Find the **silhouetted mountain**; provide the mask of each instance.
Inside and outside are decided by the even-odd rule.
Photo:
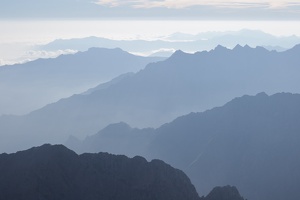
[[[223,187],[216,187],[204,198],[201,199],[204,200],[244,200],[244,199],[239,193],[239,192],[236,187],[232,186],[225,186]]]
[[[225,185],[227,184],[236,185],[243,194],[248,198],[254,200],[263,200],[300,199],[300,193],[297,187],[300,183],[300,161],[298,153],[300,149],[300,94],[293,94],[283,93],[267,96],[264,92],[254,96],[245,96],[235,99],[223,106],[201,113],[193,113],[179,118],[168,124],[164,125],[155,131],[156,138],[150,146],[148,157],[153,157],[161,159],[180,169],[184,170],[191,179],[200,194],[206,194],[214,185]]]
[[[278,46],[289,49],[295,45],[300,43],[300,38],[296,36],[277,37],[257,30],[250,30],[244,29],[239,31],[215,32],[205,32],[194,35],[182,33],[175,33],[155,41],[139,40],[113,40],[104,38],[94,37],[71,39],[60,39],[39,47],[40,50],[54,51],[64,49],[71,49],[83,51],[89,48],[94,47],[115,48],[119,47],[128,52],[137,52],[150,55],[161,49],[180,49],[187,52],[193,52],[213,49],[218,45],[220,45],[232,48],[238,44],[241,45],[248,45],[253,47],[260,46]],[[168,55],[167,53],[162,55]]]
[[[177,51],[168,59],[164,61],[150,64],[143,70],[114,84],[86,95],[75,95],[68,99],[64,99],[21,117],[10,117],[6,116],[0,118],[0,132],[7,134],[0,139],[0,151],[13,151],[19,148],[23,149],[47,142],[54,143],[63,143],[71,134],[80,139],[97,132],[108,125],[122,121],[133,127],[141,128],[146,127],[157,127],[182,115],[196,111],[201,111],[222,105],[234,98],[246,94],[252,95],[264,91],[270,94],[284,91],[289,92],[300,93],[299,65],[300,61],[300,46],[296,46],[292,49],[284,52],[269,51],[260,47],[254,48],[237,46],[232,50],[219,46],[209,52],[200,52],[193,54],[187,54],[181,51]]]
[[[1,82],[0,89],[0,115],[5,114],[24,114],[58,100],[86,90],[99,84],[110,80],[121,74],[129,72],[136,72],[145,67],[148,63],[162,60],[163,58],[146,57],[136,56],[130,54],[120,49],[92,48],[85,52],[79,52],[73,55],[64,55],[51,59],[41,59],[27,63],[8,66],[2,66],[0,69],[0,78]]]
[[[128,124],[122,123],[118,123],[116,124],[112,124],[108,126],[94,135],[86,137],[82,142],[76,138],[71,136],[66,143],[67,147],[72,149],[79,153],[90,152],[94,153],[95,152],[107,152],[115,154],[125,154],[128,156],[132,157],[136,155],[146,155],[146,149],[154,138],[154,129],[149,128],[147,129],[143,129],[131,128]]]
[[[300,94],[280,93],[270,96],[260,93],[255,96],[245,96],[237,98],[222,106],[200,113],[192,113],[178,118],[170,123],[166,124],[155,130],[141,130],[133,129],[123,123],[109,126],[94,136],[89,136],[91,143],[77,141],[82,151],[88,151],[90,147],[95,151],[120,151],[124,154],[141,155],[149,159],[158,158],[184,171],[189,176],[196,187],[200,195],[206,195],[215,185],[236,185],[244,196],[253,200],[275,200],[290,199],[295,200],[300,198],[300,193],[297,186],[300,185],[300,159],[298,154],[300,150]],[[134,145],[136,135],[143,136],[145,140],[138,138],[144,142],[144,149],[139,146]],[[233,190],[223,197],[232,195],[238,197]],[[117,144],[127,143],[121,150]],[[219,192],[215,192],[210,198],[217,196]],[[151,139],[147,144],[146,139]]]
[[[49,144],[12,154],[0,154],[0,199],[21,200],[49,199],[82,200],[88,199],[133,200],[151,200],[155,199],[160,200],[197,200],[199,198],[195,189],[188,178],[182,171],[175,169],[161,161],[155,159],[148,163],[143,157],[135,157],[131,159],[124,156],[117,156],[104,153],[78,155],[61,145],[53,146]]]

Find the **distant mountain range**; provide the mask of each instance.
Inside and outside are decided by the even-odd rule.
[[[207,194],[214,185],[224,185],[229,184],[237,186],[243,195],[252,200],[265,200],[300,199],[300,194],[298,187],[300,183],[300,159],[298,154],[300,150],[300,94],[280,93],[269,96],[264,93],[260,93],[255,96],[244,96],[234,99],[223,106],[199,113],[192,113],[178,118],[170,123],[165,124],[157,129],[134,129],[123,123],[111,125],[94,135],[88,137],[83,141],[74,138],[69,140],[67,144],[70,148],[80,152],[94,152],[101,151],[132,156],[141,155],[149,159],[158,158],[184,171],[191,179],[200,195]]]
[[[121,74],[129,72],[136,72],[145,67],[148,63],[155,62],[162,60],[163,58],[146,57],[136,56],[128,53],[120,49],[91,48],[85,52],[80,52],[73,55],[63,55],[53,59],[41,59],[23,64],[19,64],[0,67],[0,96],[0,115],[5,114],[26,114],[45,105],[84,91],[101,83],[104,83]]]
[[[179,51],[175,52],[170,58],[164,61],[150,64],[144,69],[133,75],[127,76],[116,83],[110,84],[91,93],[82,95],[75,95],[52,104],[21,117],[7,116],[0,117],[1,151],[13,151],[17,149],[23,149],[46,142],[57,143],[63,143],[71,134],[81,139],[88,135],[94,134],[109,124],[123,121],[134,127],[157,127],[182,115],[192,112],[201,111],[222,105],[234,98],[246,94],[252,95],[263,91],[272,94],[283,91],[287,92],[300,93],[299,65],[300,61],[300,47],[299,45],[287,51],[279,53],[274,51],[269,51],[261,47],[254,48],[237,46],[232,50],[219,46],[212,51],[189,54]]]
[[[39,58],[52,58],[64,54],[73,54],[79,51],[86,51],[90,48],[96,47],[103,48],[121,48],[126,51],[138,55],[157,57],[170,57],[176,50],[180,49],[185,52],[193,53],[194,52],[214,49],[217,45],[221,45],[231,49],[235,47],[238,44],[242,46],[248,45],[252,47],[262,46],[269,50],[275,50],[279,52],[287,50],[300,43],[300,37],[294,35],[288,36],[276,36],[256,30],[250,30],[244,29],[239,31],[213,32],[205,32],[194,35],[183,33],[176,33],[169,35],[165,35],[147,39],[111,39],[91,36],[84,38],[62,39],[55,40],[47,44],[34,46],[30,46],[18,43],[19,44],[2,44],[3,49],[2,49],[0,61],[0,65],[16,63],[22,63]]]
[[[239,31],[217,32],[205,32],[194,35],[182,33],[175,33],[171,35],[161,37],[156,40],[149,41],[145,40],[116,40],[94,37],[71,39],[62,39],[56,40],[48,44],[36,47],[37,50],[55,51],[60,50],[70,49],[84,51],[91,47],[120,48],[126,51],[140,54],[149,55],[162,56],[164,57],[169,56],[176,50],[180,49],[186,52],[193,52],[214,49],[218,44],[228,48],[232,48],[239,44],[243,46],[248,45],[252,47],[261,46],[266,46],[270,50],[275,50],[282,51],[291,48],[300,42],[300,38],[296,36],[291,36],[279,37],[256,30],[250,30],[244,29]]]
[[[88,200],[104,199],[117,200],[155,200],[180,200],[184,199],[189,200],[199,200],[198,194],[188,178],[182,171],[175,169],[161,161],[155,159],[148,163],[143,157],[135,157],[130,159],[125,156],[117,156],[104,153],[78,155],[61,145],[54,146],[45,145],[13,154],[0,154],[0,199],[37,200],[41,199]]]

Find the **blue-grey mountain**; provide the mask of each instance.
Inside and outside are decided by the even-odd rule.
[[[82,141],[72,135],[66,142],[66,146],[74,150],[79,153],[90,152],[94,153],[99,152],[109,152],[115,154],[125,154],[131,157],[138,155],[147,155],[147,148],[154,139],[155,135],[154,133],[155,129],[151,128],[147,128],[143,129],[132,128],[127,124],[123,122],[119,122],[121,123],[112,124],[106,127],[100,131],[96,134],[87,137]]]
[[[280,93],[269,96],[264,93],[260,93],[255,96],[245,96],[234,99],[223,106],[199,113],[192,113],[181,117],[156,129],[144,129],[140,130],[134,129],[122,123],[109,126],[93,136],[88,137],[83,143],[77,140],[77,144],[71,141],[72,148],[78,151],[94,151],[98,150],[131,155],[141,155],[149,159],[156,158],[161,159],[182,170],[189,176],[196,187],[200,196],[207,194],[211,188],[217,185],[236,185],[244,196],[253,200],[275,200],[290,199],[295,200],[300,198],[300,193],[298,187],[300,183],[300,159],[298,154],[300,150],[300,94]],[[143,142],[143,148],[136,144],[138,140]]]
[[[157,137],[149,150],[151,157],[159,158],[185,171],[191,178],[200,193],[209,191],[209,186],[214,185],[222,185],[227,184],[236,185],[247,198],[255,200],[259,199],[264,200],[271,199],[275,200],[286,199],[296,199],[300,198],[300,193],[296,186],[300,184],[300,171],[298,170],[300,166],[300,160],[298,154],[300,150],[300,95],[284,94],[278,94],[271,96],[264,94],[259,94],[256,96],[246,96],[235,99],[222,107],[213,109],[203,113],[194,113],[177,119],[171,123],[163,126],[156,131]]]
[[[55,51],[65,49],[70,49],[84,51],[92,47],[121,48],[126,51],[131,52],[143,53],[148,55],[157,51],[165,52],[153,55],[161,55],[169,57],[172,53],[172,50],[180,49],[186,52],[193,52],[214,49],[218,44],[230,48],[232,48],[238,44],[243,46],[247,44],[252,47],[261,46],[265,46],[270,50],[275,50],[282,51],[291,48],[300,42],[300,38],[296,36],[284,36],[280,37],[265,33],[260,31],[243,29],[239,31],[217,32],[205,32],[194,35],[179,33],[175,33],[171,35],[165,36],[153,41],[141,40],[115,40],[97,37],[92,37],[72,39],[60,39],[41,46],[35,47],[40,50]]]
[[[228,185],[226,186],[221,187],[219,186],[215,187],[205,198],[203,197],[202,196],[201,200],[244,200],[244,199],[240,194],[236,187]]]
[[[136,72],[145,67],[149,63],[161,60],[164,58],[155,58],[135,56],[119,49],[92,48],[85,52],[80,52],[74,55],[63,55],[53,59],[41,59],[23,64],[19,64],[8,66],[2,66],[0,69],[0,96],[0,115],[5,114],[25,114],[51,103],[70,96],[76,93],[80,93],[101,83],[106,82],[119,75],[129,72]]]
[[[254,48],[237,46],[232,50],[220,46],[209,52],[200,52],[193,54],[187,54],[181,51],[175,52],[172,57],[164,61],[150,64],[146,68],[131,76],[127,76],[119,82],[95,91],[89,94],[78,95],[62,100],[26,115],[20,117],[4,116],[0,118],[1,144],[1,151],[13,151],[19,148],[23,149],[46,142],[57,143],[63,143],[71,134],[81,139],[100,130],[109,124],[122,121],[139,128],[148,127],[157,127],[182,115],[196,111],[201,111],[222,105],[235,97],[247,94],[255,94],[264,91],[270,94],[284,91],[289,92],[300,93],[299,65],[300,61],[300,46],[296,46],[292,49],[282,52],[269,51],[260,47]]]

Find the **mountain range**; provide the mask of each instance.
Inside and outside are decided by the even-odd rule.
[[[32,111],[59,100],[84,91],[101,83],[106,82],[124,73],[132,72],[136,72],[145,67],[148,63],[155,62],[162,60],[164,58],[145,57],[132,55],[120,49],[91,48],[84,52],[79,52],[73,55],[62,55],[56,58],[48,59],[40,59],[22,64],[10,65],[0,67],[0,96],[0,115],[5,114],[18,114],[16,115],[26,114]]]
[[[157,57],[170,57],[176,50],[180,49],[185,52],[194,52],[214,49],[217,45],[221,45],[231,49],[235,47],[238,44],[242,46],[247,44],[252,47],[261,46],[269,50],[274,50],[281,52],[286,50],[300,43],[300,38],[294,35],[286,36],[275,36],[261,31],[255,30],[243,29],[239,31],[211,32],[203,32],[196,35],[177,32],[172,34],[146,38],[127,38],[121,39],[98,37],[92,36],[84,38],[62,39],[58,39],[42,45],[31,46],[21,43],[15,43],[1,44],[2,48],[0,50],[1,55],[0,62],[0,66],[2,65],[16,63],[22,63],[41,58],[53,58],[63,54],[73,54],[79,51],[86,51],[90,48],[96,47],[103,48],[121,48],[126,51],[138,55]]]
[[[133,75],[126,76],[116,83],[99,88],[91,93],[82,95],[75,95],[71,97],[46,106],[27,115],[18,117],[14,116],[0,116],[1,146],[1,151],[13,151],[17,149],[24,149],[47,142],[54,143],[63,143],[71,134],[81,139],[100,130],[109,124],[122,121],[139,128],[150,127],[155,128],[180,116],[193,112],[203,111],[224,104],[234,98],[246,94],[252,95],[263,91],[272,94],[283,91],[296,93],[300,91],[299,67],[300,59],[300,45],[283,52],[269,51],[261,47],[254,48],[237,46],[232,50],[220,46],[209,52],[198,52],[194,54],[188,54],[178,50],[167,60],[146,65],[146,68]]]
[[[183,33],[175,33],[170,35],[158,37],[157,39],[149,41],[140,39],[122,40],[115,40],[98,37],[92,37],[72,39],[62,39],[56,40],[45,45],[37,46],[35,50],[52,51],[63,50],[68,49],[84,51],[91,47],[120,48],[126,51],[140,54],[149,55],[153,54],[157,56],[165,56],[169,57],[175,50],[180,49],[186,52],[195,52],[199,51],[210,50],[214,48],[219,44],[228,48],[232,48],[239,44],[243,46],[247,44],[252,47],[261,46],[266,46],[270,50],[276,50],[283,51],[284,49],[288,49],[300,43],[300,38],[296,36],[283,36],[279,37],[256,30],[243,29],[239,31],[215,32],[205,32],[194,35]]]
[[[123,123],[111,125],[94,135],[87,137],[83,142],[77,139],[69,140],[67,146],[79,152],[112,152],[116,154],[125,154],[130,156],[141,155],[149,159],[158,158],[185,172],[190,178],[200,195],[208,194],[211,188],[217,185],[236,185],[244,196],[253,200],[277,200],[288,199],[295,200],[300,198],[300,193],[297,187],[300,183],[300,160],[298,154],[300,150],[300,94],[280,93],[269,96],[264,93],[260,93],[254,96],[247,95],[234,99],[223,106],[214,108],[201,113],[191,113],[181,117],[156,129],[141,129],[131,128]]]

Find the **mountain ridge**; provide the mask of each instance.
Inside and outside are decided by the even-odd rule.
[[[149,159],[158,158],[184,171],[191,179],[200,194],[208,194],[211,188],[217,185],[235,185],[247,198],[255,200],[280,200],[284,198],[297,199],[300,195],[295,186],[299,184],[300,176],[299,170],[300,162],[297,154],[300,150],[299,124],[300,114],[300,94],[286,93],[277,93],[270,96],[263,92],[254,96],[250,95],[245,95],[235,98],[222,106],[201,112],[188,114],[180,117],[155,129],[150,130],[151,137],[144,150],[138,149],[129,151],[129,147],[135,147],[130,142],[122,149],[118,149],[119,153],[135,155],[139,154]],[[107,146],[118,146],[118,139],[114,139],[116,134],[122,134],[126,132],[116,128],[113,134],[109,134],[111,141],[103,140]],[[92,150],[111,151],[107,148],[103,148],[96,140]],[[138,130],[137,134],[142,134],[142,130]],[[122,125],[128,129],[129,125]],[[84,148],[80,151],[89,151]]]
[[[300,161],[297,157],[298,147],[300,143],[298,131],[300,130],[299,123],[300,111],[299,107],[300,98],[300,94],[282,93],[276,94],[269,96],[264,93],[261,93],[255,96],[246,95],[240,98],[235,99],[221,107],[212,109],[202,113],[195,113],[177,119],[171,123],[158,129],[156,135],[158,136],[153,142],[150,152],[152,156],[166,161],[179,168],[184,170],[192,180],[200,194],[207,193],[209,189],[203,190],[205,185],[220,185],[229,184],[238,186],[241,192],[250,199],[277,199],[288,198],[285,195],[289,194],[289,199],[296,199],[300,195],[294,187],[297,183],[297,179],[300,175],[295,169],[296,166],[300,166]],[[275,192],[272,188],[283,188]],[[287,168],[293,168],[289,172]],[[280,174],[286,174],[282,177]],[[290,186],[285,188],[286,184]]]
[[[40,59],[26,63],[0,67],[0,76],[1,82],[0,89],[0,93],[3,98],[0,99],[0,114],[24,114],[42,107],[49,103],[58,101],[59,99],[68,97],[82,92],[101,83],[108,81],[122,74],[130,72],[136,72],[145,67],[148,63],[162,60],[165,58],[155,58],[136,56],[119,49],[90,48],[88,51],[78,53],[71,55],[62,55],[56,58]]]
[[[11,154],[0,154],[0,171],[1,175],[0,188],[0,199],[92,199],[170,199],[186,199],[195,200],[199,199],[198,194],[186,175],[181,171],[173,168],[162,161],[156,160],[148,162],[143,158],[137,156],[131,159],[124,156],[118,156],[105,153],[78,155],[61,145],[45,145],[37,147]]]
[[[264,46],[269,45],[270,47],[275,46],[280,46],[284,48],[290,48],[300,42],[299,37],[292,36],[278,37],[260,31],[243,29],[245,30],[226,32],[214,32],[200,33],[196,35],[193,35],[181,33],[176,33],[168,36],[160,37],[151,41],[137,39],[135,40],[114,40],[93,36],[85,38],[72,39],[66,40],[56,40],[45,45],[39,47],[39,49],[48,50],[66,49],[87,50],[90,46],[100,45],[109,48],[120,47],[125,50],[131,52],[136,52],[148,54],[162,48],[173,49],[181,49],[185,51],[192,52],[214,49],[219,44],[231,48],[238,44],[243,45],[247,44],[253,47],[258,46]]]
[[[149,64],[142,70],[130,77],[124,79],[103,89],[95,91],[88,95],[78,95],[57,102],[35,111],[28,115],[17,118],[11,117],[8,121],[0,120],[0,131],[5,132],[9,135],[18,135],[20,129],[34,139],[30,146],[46,142],[63,143],[71,134],[81,139],[88,135],[93,134],[110,124],[122,121],[136,128],[152,127],[156,128],[167,122],[171,121],[179,116],[192,112],[200,112],[226,103],[235,97],[247,94],[252,95],[264,91],[269,94],[273,94],[284,91],[294,93],[300,93],[299,80],[298,75],[300,71],[298,64],[300,60],[298,47],[287,52],[272,52],[258,48],[241,47],[247,50],[225,50],[223,54],[215,51],[192,54],[178,53],[164,61]],[[2,149],[7,145],[3,142]]]

